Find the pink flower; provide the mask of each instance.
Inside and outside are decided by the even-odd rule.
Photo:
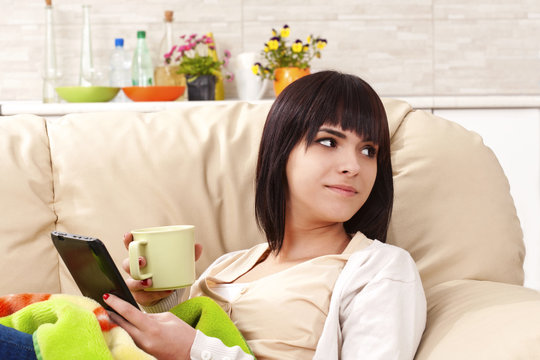
[[[173,53],[174,53],[177,48],[177,45],[174,45],[168,53],[164,55],[168,58],[171,57]]]
[[[227,67],[230,61],[231,54],[230,53],[228,50],[226,50],[224,55],[223,62],[224,67]]]

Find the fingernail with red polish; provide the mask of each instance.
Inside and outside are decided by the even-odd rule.
[[[144,286],[148,286],[149,280],[147,279],[145,279],[141,281],[141,284]]]
[[[140,258],[139,256],[138,261],[139,266],[142,266],[143,260],[141,256]]]
[[[103,299],[106,300],[108,299],[110,295],[108,293],[104,293],[106,294],[103,294]]]

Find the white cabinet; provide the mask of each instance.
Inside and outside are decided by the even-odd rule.
[[[540,109],[462,109],[458,110],[433,110],[434,114],[457,123],[470,130],[477,132],[484,139],[484,143],[493,150],[502,166],[511,186],[511,193],[514,199],[517,211],[524,233],[524,240],[527,252],[524,265],[525,275],[525,286],[540,290]]]

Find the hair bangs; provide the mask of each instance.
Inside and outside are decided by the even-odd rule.
[[[320,128],[324,125],[340,127],[344,130],[354,132],[365,141],[370,141],[377,145],[387,137],[385,128],[381,125],[386,123],[386,114],[383,106],[375,92],[367,83],[357,77],[337,73],[328,77],[325,82],[328,90],[315,96],[308,112],[304,118],[304,122],[306,129],[306,140],[307,146],[313,142]]]

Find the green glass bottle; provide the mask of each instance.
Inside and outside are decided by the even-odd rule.
[[[137,31],[137,44],[136,48],[134,52],[132,63],[132,85],[137,86],[150,86],[154,85],[153,71],[154,71],[151,57],[146,41],[146,31]]]

